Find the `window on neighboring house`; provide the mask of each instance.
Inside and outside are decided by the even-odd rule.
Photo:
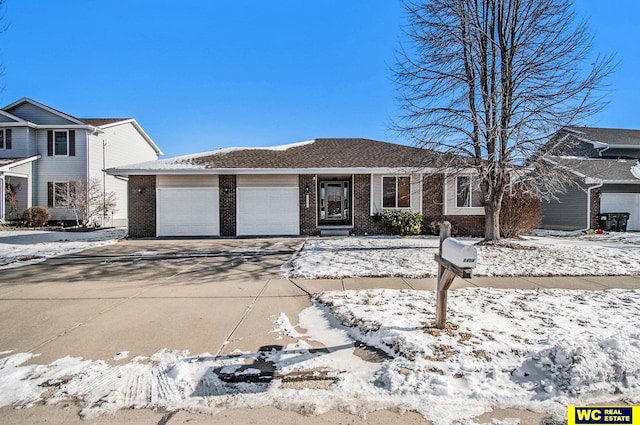
[[[383,177],[382,185],[383,195],[383,208],[411,208],[411,180],[409,176],[395,176],[393,177]]]
[[[53,187],[53,207],[60,208],[65,208],[68,201],[69,195],[69,182],[54,182]]]
[[[476,177],[466,176],[460,176],[456,178],[456,207],[460,208],[477,207],[482,207],[482,194],[480,186],[480,179]]]
[[[12,148],[12,136],[11,138],[12,130],[10,129],[0,129],[0,149],[7,150],[13,149]]]
[[[67,131],[54,131],[54,156],[66,156],[69,154],[68,143],[68,135],[69,135]]]

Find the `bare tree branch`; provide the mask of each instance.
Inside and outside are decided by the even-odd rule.
[[[401,114],[391,127],[418,146],[449,154],[448,168],[455,170],[461,163],[453,157],[467,157],[480,176],[486,219],[486,239],[499,239],[499,215],[502,198],[514,176],[519,177],[525,191],[540,198],[547,198],[567,188],[574,176],[542,159],[540,153],[553,135],[563,127],[576,124],[604,107],[605,78],[616,69],[612,57],[591,56],[592,38],[585,22],[576,22],[571,0],[407,0],[404,4],[407,15],[407,43],[397,50],[394,72]],[[444,164],[437,164],[438,171]]]

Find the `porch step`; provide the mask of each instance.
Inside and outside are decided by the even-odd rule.
[[[350,229],[321,229],[320,232],[321,237],[334,236],[349,236],[350,232]]]

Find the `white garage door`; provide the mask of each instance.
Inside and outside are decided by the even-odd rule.
[[[157,236],[219,236],[219,188],[157,188]]]
[[[297,187],[238,187],[237,200],[237,232],[239,236],[256,235],[299,235],[299,196]]]
[[[603,193],[601,196],[601,203],[600,210],[602,213],[613,212],[627,212],[631,214],[627,225],[627,230],[640,230],[640,194],[634,193]]]

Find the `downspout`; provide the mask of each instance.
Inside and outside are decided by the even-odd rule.
[[[0,196],[1,194],[0,200],[1,198],[0,207],[0,222],[4,223],[5,219],[5,200],[4,202],[5,196],[5,187],[4,172],[0,172]]]
[[[587,191],[587,217],[586,222],[587,220],[587,225],[586,229],[582,229],[582,231],[587,231],[591,229],[591,194],[593,189],[597,189],[602,187],[604,183],[601,179],[600,182],[594,186],[590,186]]]

